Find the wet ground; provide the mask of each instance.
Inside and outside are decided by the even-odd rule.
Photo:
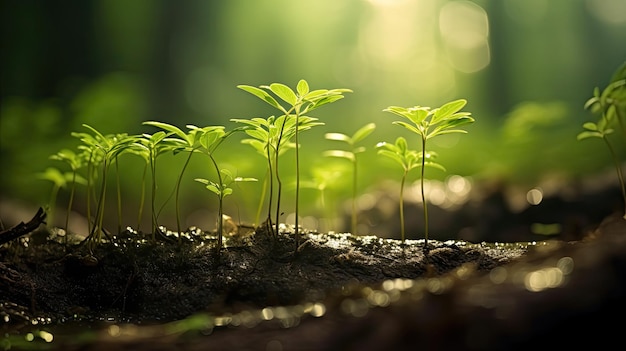
[[[154,243],[146,236],[129,231],[98,246],[92,254],[75,243],[66,249],[59,238],[47,236],[45,232],[36,233],[28,240],[3,247],[0,253],[0,316],[4,322],[2,330],[13,349],[47,347],[55,349],[108,350],[210,349],[215,350],[324,350],[451,349],[523,349],[539,345],[550,346],[575,344],[575,340],[611,341],[611,330],[618,325],[610,318],[620,318],[626,310],[626,220],[610,217],[600,228],[578,241],[547,241],[504,244],[430,240],[428,260],[424,254],[422,241],[409,241],[403,246],[399,241],[368,236],[306,233],[297,254],[293,256],[294,242],[289,230],[275,239],[265,234],[244,234],[229,239],[218,260],[212,247],[214,239],[199,232],[192,233],[179,244],[176,240]]]

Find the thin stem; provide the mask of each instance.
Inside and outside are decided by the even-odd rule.
[[[272,176],[271,175],[268,170],[268,172],[263,182],[262,190],[255,218],[255,226],[259,226],[260,218],[262,210],[263,203],[265,199],[267,192],[268,184],[269,180],[268,178]]]
[[[353,235],[357,235],[356,229],[357,227],[357,215],[356,204],[357,182],[357,158],[356,153],[352,153],[354,154],[353,166],[353,170],[352,203],[352,208],[351,227],[351,231]]]
[[[90,234],[92,230],[91,215],[91,194],[92,184],[91,184],[93,168],[93,164],[92,160],[93,156],[93,152],[91,152],[87,167],[87,202],[87,217],[88,227],[88,231]]]
[[[142,177],[141,188],[140,203],[138,212],[137,227],[137,232],[139,232],[143,215],[143,212],[145,200],[145,180],[148,166],[147,162],[144,166],[143,174]]]
[[[48,222],[50,227],[54,227],[54,215],[56,204],[56,200],[60,186],[55,183],[53,187],[51,192],[49,208],[48,213]]]
[[[626,188],[621,170],[620,163],[618,158],[612,146],[608,140],[607,136],[603,136],[603,139],[607,145],[614,161],[621,189],[622,197],[624,202],[625,208],[625,213],[623,217],[625,220],[626,218]]]
[[[119,173],[118,158],[116,155],[115,159],[116,177],[117,199],[118,221],[118,234],[121,233],[122,229],[122,206],[121,195],[120,180]]]
[[[156,158],[152,149],[150,152],[150,164],[152,176],[151,192],[151,196],[152,228],[152,238],[153,242],[156,242],[156,238],[155,234],[157,230],[157,221],[155,209],[156,193]]]
[[[69,218],[70,212],[72,208],[74,195],[75,193],[75,188],[76,170],[73,170],[72,181],[69,200],[66,214],[65,229],[65,235],[64,242],[65,246],[67,246],[69,230]]]
[[[299,192],[300,186],[299,157],[299,143],[298,139],[299,133],[298,134],[299,124],[299,113],[297,112],[295,116],[295,142],[296,146],[295,150],[296,160],[295,158],[296,166],[296,178],[295,201],[295,232],[294,236],[295,244],[295,252],[297,253],[298,248],[300,239],[299,228]]]
[[[626,127],[624,121],[622,120],[623,118],[619,111],[620,111],[617,107],[616,105],[615,107],[615,111],[619,125],[620,125],[622,132],[626,138]]]
[[[406,177],[408,172],[405,168],[401,181],[400,192],[400,213],[401,235],[401,241],[403,245],[405,241],[405,230],[404,209],[404,188]]]
[[[178,235],[179,243],[181,243],[181,237],[182,233],[181,231],[180,214],[179,197],[179,193],[183,175],[188,165],[193,154],[193,150],[191,151],[190,151],[185,163],[180,174],[179,175],[176,186],[175,195],[176,218],[177,222]]]
[[[278,160],[279,162],[279,152],[285,125],[289,115],[285,113],[285,118],[283,121],[276,144],[275,157],[275,171],[277,186],[277,201],[275,222],[276,230],[276,234],[277,236],[279,231],[278,229],[279,225],[280,213],[280,207],[282,188],[282,182],[280,178]],[[296,148],[297,150],[297,143]]]
[[[267,148],[268,166],[269,188],[269,195],[268,208],[267,223],[270,233],[276,238],[276,233],[272,225],[271,214],[273,198],[273,186],[272,162],[270,150],[270,143],[268,142]]]
[[[428,242],[429,228],[428,217],[427,204],[425,196],[424,182],[425,170],[426,148],[426,139],[424,136],[422,139],[422,147],[421,170],[421,195],[423,206],[423,210],[425,229],[425,233],[424,235],[425,239],[424,248],[427,252],[428,248]]]
[[[223,188],[222,190],[223,184],[221,174],[218,166],[211,153],[209,156],[215,168],[217,175],[220,193],[218,195],[219,202],[218,207],[218,214],[217,229],[218,241],[216,249],[216,253],[218,260],[220,255],[223,239],[222,235],[223,227]]]

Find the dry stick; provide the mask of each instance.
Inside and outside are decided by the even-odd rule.
[[[46,216],[44,209],[41,206],[36,213],[30,221],[26,223],[22,222],[7,230],[0,232],[0,245],[30,233],[37,229],[41,224],[46,224],[45,220]]]

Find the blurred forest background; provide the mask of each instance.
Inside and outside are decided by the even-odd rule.
[[[345,160],[324,158],[322,151],[343,146],[323,138],[326,132],[352,133],[371,121],[378,127],[363,143],[368,149],[360,160],[359,193],[372,192],[387,181],[400,181],[401,168],[376,155],[375,143],[406,136],[412,148],[419,148],[418,140],[390,122],[398,118],[382,110],[390,105],[435,107],[456,98],[468,99],[466,109],[477,119],[466,135],[454,134],[431,144],[448,171],[428,170],[427,178],[435,180],[468,179],[473,182],[492,181],[527,190],[546,182],[572,182],[614,169],[602,141],[575,141],[582,123],[596,118],[582,107],[597,86],[603,89],[626,59],[626,0],[327,0],[305,1],[282,0],[174,1],[138,0],[2,1],[0,13],[2,27],[0,138],[2,219],[5,225],[28,218],[12,214],[11,209],[47,204],[52,185],[36,175],[51,166],[70,171],[49,156],[64,148],[75,148],[79,141],[69,135],[86,123],[105,133],[139,134],[156,130],[140,124],[148,120],[167,122],[184,129],[186,124],[234,126],[230,118],[267,117],[275,113],[261,101],[235,87],[240,84],[257,85],[281,82],[294,88],[299,79],[307,79],[312,89],[352,88],[343,100],[311,113],[326,124],[301,134],[302,176],[314,189],[302,189],[301,215],[332,218],[350,196],[350,169]],[[181,198],[185,224],[214,227],[217,198],[192,179],[216,177],[206,158],[196,156],[184,178]],[[265,162],[236,135],[225,142],[216,153],[217,162],[241,176],[264,178]],[[124,199],[125,224],[135,224],[143,163],[137,156],[127,155],[119,159]],[[226,201],[227,212],[238,221],[254,222],[262,182],[241,184]],[[159,165],[159,205],[168,199],[185,158],[166,155]],[[174,227],[173,200],[168,201],[160,220],[165,226]],[[84,188],[78,188],[73,210],[84,215]],[[106,217],[115,224],[115,197],[111,194]],[[292,210],[293,186],[285,194],[285,216]],[[61,190],[56,201],[60,209],[67,205],[69,191]],[[284,161],[287,181],[294,180],[289,161]],[[626,146],[618,141],[615,147],[623,160]],[[410,178],[417,181],[419,171]],[[292,160],[293,151],[284,160]]]

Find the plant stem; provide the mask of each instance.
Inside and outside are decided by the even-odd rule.
[[[272,176],[269,174],[269,170],[263,182],[262,190],[255,218],[255,226],[259,226],[260,224],[260,218],[262,210],[263,203],[265,199],[267,192],[268,185],[269,179],[267,178]]]
[[[425,231],[424,238],[425,236],[424,250],[427,251],[428,249],[428,232],[429,228],[428,217],[427,204],[425,196],[424,183],[425,168],[426,150],[426,139],[424,136],[422,139],[422,148],[421,171],[421,195],[423,206],[424,223],[425,227]]]
[[[357,178],[357,154],[353,152],[354,156],[353,165],[352,199],[352,206],[351,227],[351,231],[353,235],[357,235],[356,228],[357,230],[357,215],[356,208]]]
[[[220,255],[223,239],[222,235],[223,227],[223,196],[224,198],[223,191],[223,183],[220,171],[218,166],[211,153],[209,156],[215,168],[217,175],[220,193],[218,195],[219,202],[218,207],[218,214],[217,229],[218,241],[216,249],[216,256],[218,260]]]
[[[72,208],[75,191],[76,170],[73,170],[72,181],[69,200],[66,214],[65,229],[65,234],[64,243],[67,248],[69,229],[69,218],[70,212]]]
[[[115,159],[116,177],[117,202],[118,218],[118,234],[121,233],[122,229],[122,206],[121,195],[120,180],[119,173],[118,158],[116,155]]]
[[[273,181],[272,166],[272,162],[270,148],[270,144],[269,141],[267,145],[268,167],[269,189],[268,213],[267,218],[267,222],[268,228],[271,234],[276,238],[276,232],[272,226],[271,213],[273,198]]]
[[[285,125],[289,115],[285,113],[285,118],[283,121],[276,144],[275,157],[275,169],[274,171],[276,176],[277,188],[277,195],[276,218],[275,222],[276,230],[275,232],[277,236],[279,232],[280,207],[282,188],[282,182],[280,178],[278,161],[279,159],[279,152]],[[297,150],[297,143],[296,148]]]
[[[156,191],[156,161],[153,149],[150,152],[150,164],[152,176],[151,193],[151,208],[152,216],[151,214],[152,220],[152,241],[156,243],[156,236],[155,236],[157,229],[157,220],[155,211]]]
[[[194,150],[190,151],[185,163],[180,174],[179,175],[176,186],[175,195],[176,217],[179,243],[181,243],[181,230],[180,215],[179,196],[179,192],[182,180],[183,175],[190,161],[192,154],[193,156],[193,151]]]
[[[404,186],[408,171],[405,169],[401,180],[400,193],[400,213],[401,235],[401,241],[403,245],[405,241],[405,230],[404,209]]]
[[[147,162],[144,166],[143,174],[142,177],[141,188],[140,203],[138,212],[137,227],[137,232],[141,231],[140,230],[141,222],[143,214],[143,210],[145,201],[145,179],[147,171],[148,166]]]
[[[300,187],[299,156],[299,143],[298,139],[299,133],[298,134],[299,124],[299,111],[296,111],[295,120],[295,142],[296,146],[295,151],[296,159],[295,157],[296,167],[296,178],[295,201],[295,231],[294,235],[295,247],[295,252],[296,254],[298,249],[300,240],[299,227],[299,191]]]
[[[622,173],[619,160],[612,146],[608,140],[607,136],[603,136],[603,139],[607,145],[614,161],[621,189],[622,197],[624,202],[625,208],[625,213],[623,217],[625,220],[626,218],[626,187]]]

